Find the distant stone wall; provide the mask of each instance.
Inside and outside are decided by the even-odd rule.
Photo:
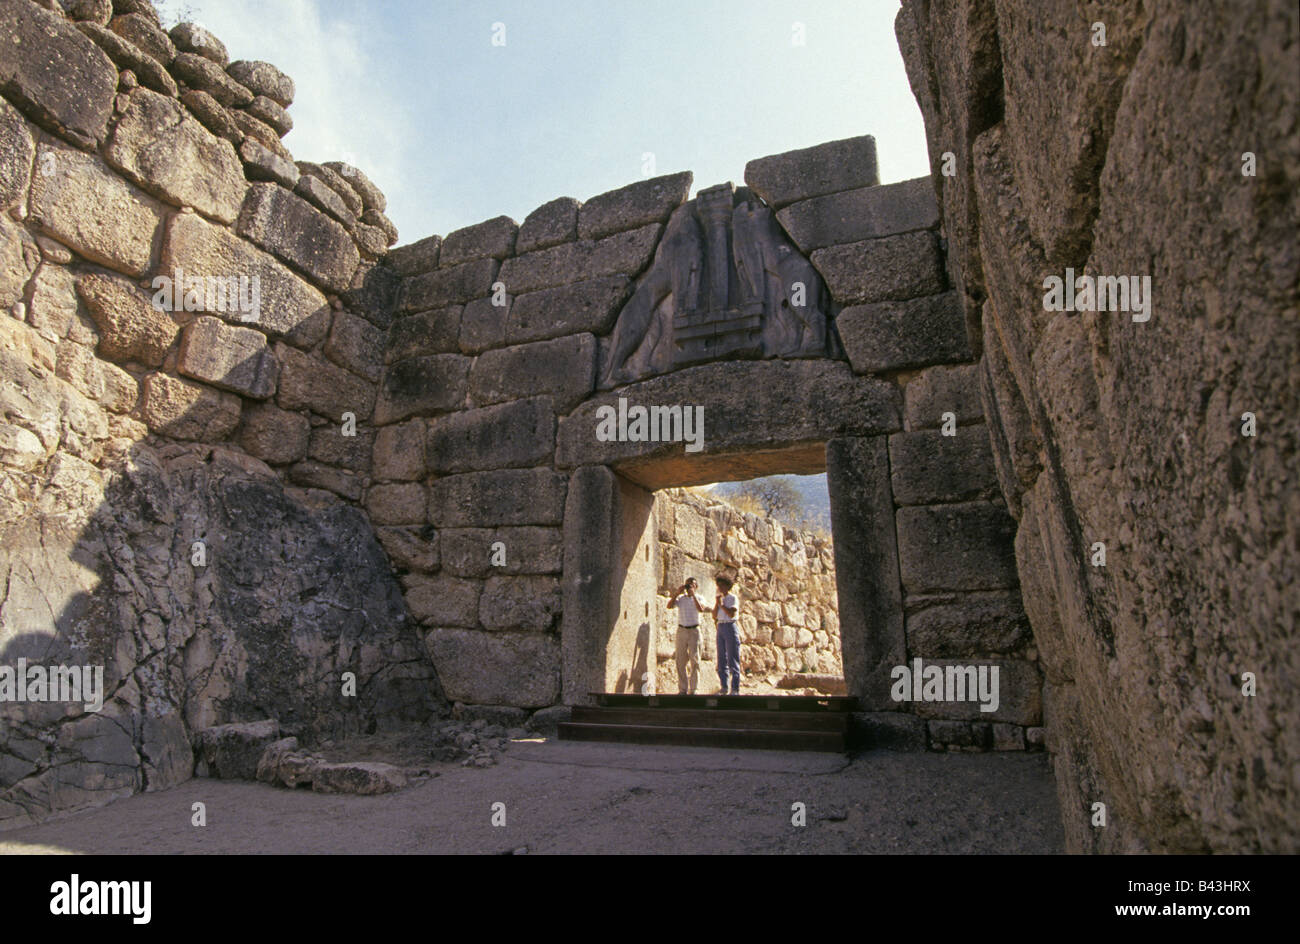
[[[688,576],[699,581],[698,594],[707,605],[713,605],[716,575],[725,574],[735,580],[740,603],[742,693],[812,686],[816,680],[796,678],[801,674],[843,678],[833,552],[830,539],[784,525],[771,517],[742,512],[726,502],[676,488],[657,492],[655,514],[662,557],[658,599],[660,617],[657,647],[657,691],[679,691],[676,657],[677,618],[666,604]],[[713,618],[706,616],[701,621],[702,660],[697,691],[708,694],[718,690]]]
[[[191,738],[210,724],[271,718],[304,737],[362,731],[445,712],[435,675],[408,621],[405,601],[358,502],[367,483],[374,432],[369,426],[395,276],[374,264],[397,234],[383,216],[384,196],[353,167],[295,164],[278,140],[289,129],[293,82],[266,63],[230,62],[220,41],[188,24],[163,32],[151,4],[140,0],[49,2],[0,0],[0,613],[0,666],[101,666],[103,710],[88,711],[84,702],[0,702],[0,827],[181,782],[193,772]]]

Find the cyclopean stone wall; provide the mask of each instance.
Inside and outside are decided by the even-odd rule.
[[[953,278],[980,362],[978,374],[1003,496],[1019,524],[1015,545],[1019,576],[1046,678],[1045,713],[1069,848],[1075,851],[1296,852],[1300,811],[1300,672],[1293,638],[1300,621],[1300,509],[1297,505],[1298,224],[1300,71],[1296,66],[1300,14],[1291,0],[1079,4],[1068,0],[905,0],[895,25],[913,89],[924,116]],[[1153,292],[1147,321],[1116,311],[1048,312],[1043,282],[1068,270],[1093,276],[1149,276]]]
[[[186,24],[165,33],[145,1],[53,4],[0,0],[0,612],[0,666],[102,666],[104,706],[96,713],[80,702],[0,701],[0,827],[182,781],[193,772],[192,736],[212,724],[273,718],[307,739],[428,718],[446,707],[386,557],[356,501],[365,489],[374,434],[369,422],[388,321],[390,273],[374,265],[396,234],[383,217],[384,196],[355,168],[295,164],[281,145],[294,84],[268,63],[228,63],[220,41]],[[257,279],[258,305],[225,305],[205,281],[186,307],[182,284],[169,311],[153,279],[234,278]],[[347,414],[354,414],[356,436],[344,436]]]
[[[775,518],[740,511],[727,502],[676,488],[656,492],[654,514],[661,552],[657,577],[656,691],[668,693],[680,691],[676,652],[677,617],[666,605],[688,576],[697,578],[699,598],[711,607],[715,593],[715,577],[722,572],[735,579],[740,602],[742,693],[825,686],[842,675],[833,550],[829,539],[783,524]],[[713,693],[719,690],[715,645],[716,622],[707,615],[701,621],[701,660],[697,692]],[[628,685],[628,690],[639,691],[641,686]]]

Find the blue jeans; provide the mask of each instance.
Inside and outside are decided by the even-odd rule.
[[[739,692],[740,680],[740,639],[736,622],[718,622],[717,627],[717,666],[723,694],[728,692],[728,672],[732,680],[730,691],[734,694]]]

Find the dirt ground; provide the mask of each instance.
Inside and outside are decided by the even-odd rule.
[[[396,793],[371,797],[326,795],[247,782],[195,779],[163,792],[143,794],[36,826],[0,833],[0,853],[492,853],[1061,853],[1063,833],[1051,774],[1043,754],[943,754],[872,751],[851,758],[826,754],[604,744],[535,740],[512,742],[496,766],[479,769],[452,763],[430,763],[431,775]],[[206,805],[207,826],[191,826],[193,802]],[[795,803],[805,804],[806,826],[792,825]],[[492,825],[493,806],[504,803],[505,825]]]

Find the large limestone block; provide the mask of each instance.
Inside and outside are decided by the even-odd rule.
[[[242,427],[239,436],[239,444],[250,454],[272,465],[296,462],[306,456],[311,429],[309,420],[302,414],[283,410],[270,403],[254,404],[244,411]]]
[[[426,470],[426,436],[427,424],[423,419],[417,418],[407,422],[383,427],[376,432],[373,450],[373,477],[379,481],[414,481],[423,477]]]
[[[372,382],[379,381],[383,361],[385,340],[383,332],[364,319],[345,311],[339,311],[334,316],[329,336],[322,350],[325,356],[336,364]]]
[[[364,317],[381,330],[387,330],[392,322],[401,280],[387,267],[363,260],[354,275],[352,285],[341,297],[347,309]]]
[[[169,314],[154,307],[149,297],[127,279],[102,273],[90,272],[77,277],[76,288],[99,332],[98,355],[114,362],[134,361],[152,367],[160,366],[180,329]]]
[[[744,176],[746,184],[773,209],[779,209],[795,201],[851,189],[879,185],[875,138],[868,134],[752,160],[746,166]]]
[[[363,477],[356,473],[309,460],[298,463],[289,468],[289,479],[296,484],[315,489],[329,491],[351,502],[360,501],[364,491]]]
[[[501,264],[498,260],[489,257],[470,261],[448,268],[442,268],[409,277],[404,281],[401,291],[399,309],[405,312],[410,312],[442,308],[468,302],[476,298],[490,295]]]
[[[664,223],[675,209],[687,200],[694,175],[688,171],[637,182],[592,198],[582,205],[578,213],[578,236],[582,239],[596,239],[618,232],[633,229],[651,223]]]
[[[207,386],[176,378],[160,373],[152,373],[145,378],[143,388],[142,417],[151,430],[174,438],[204,442],[218,442],[230,435],[238,425],[241,405],[239,397]]]
[[[355,243],[341,225],[316,209],[304,200],[275,184],[261,183],[251,185],[239,218],[238,232],[331,291],[342,292],[349,288],[360,261]]]
[[[266,96],[281,106],[287,108],[294,101],[295,85],[292,79],[268,62],[239,60],[231,63],[226,68],[227,73],[254,94]]]
[[[495,296],[473,300],[465,306],[461,315],[458,342],[460,351],[466,354],[475,354],[501,345],[505,342],[507,322],[512,301],[509,296]]]
[[[425,644],[447,697],[452,700],[470,704],[510,705],[525,708],[541,708],[555,703],[559,699],[560,676],[560,648],[558,640],[550,634],[489,632],[448,628],[431,630],[425,638]]]
[[[549,463],[554,453],[556,416],[548,398],[538,397],[480,409],[457,412],[434,418],[430,424],[428,436],[428,469],[436,474],[534,466]]]
[[[35,152],[35,145],[31,130],[19,112],[5,100],[0,99],[0,209],[7,209],[25,197],[30,182]]]
[[[84,149],[92,149],[102,140],[112,110],[119,74],[107,55],[61,16],[57,16],[27,0],[0,0],[0,18],[5,24],[5,37],[0,46],[0,92],[15,102],[21,110],[42,127]]]
[[[684,457],[770,449],[804,443],[822,442],[839,435],[867,435],[901,428],[901,395],[891,383],[855,376],[843,362],[767,360],[709,364],[673,372],[595,397],[560,421],[556,461],[564,467],[615,462],[683,453],[683,442],[602,441],[598,436],[598,410],[604,405],[619,409],[619,397],[626,399],[628,407],[704,407],[703,449]]]
[[[54,142],[44,142],[38,149],[36,171],[33,177],[30,218],[32,223],[88,259],[133,276],[143,276],[149,266],[164,213],[156,201],[111,172],[97,157]]]
[[[439,259],[439,267],[446,268],[474,259],[489,257],[503,260],[513,252],[518,224],[508,217],[500,216],[489,220],[454,231],[443,238]]]
[[[194,738],[195,751],[203,762],[209,776],[220,779],[237,779],[252,780],[256,778],[258,763],[266,747],[279,738],[279,727],[275,719],[257,722],[235,723],[215,726],[197,732]]]
[[[212,316],[201,316],[187,326],[182,336],[177,370],[187,376],[253,399],[267,399],[275,393],[278,368],[264,335],[256,330],[231,326]]]
[[[562,197],[548,202],[530,213],[521,225],[516,240],[515,251],[520,254],[556,245],[577,239],[577,218],[581,204],[573,198]]]
[[[371,486],[366,497],[366,507],[373,523],[380,525],[420,525],[426,521],[428,495],[424,486],[417,483],[391,483]]]
[[[404,574],[409,572],[430,573],[437,571],[440,565],[440,534],[433,528],[426,524],[419,526],[375,527],[375,534],[397,573]]]
[[[923,666],[935,666],[947,670],[949,666],[960,668],[998,665],[998,681],[997,686],[998,706],[996,711],[983,711],[979,699],[971,700],[968,686],[966,700],[924,701],[913,701],[913,708],[918,716],[937,719],[1011,723],[1023,725],[1037,725],[1042,723],[1042,679],[1034,663],[1018,660],[935,660],[923,659]],[[963,672],[963,684],[969,686],[970,672]],[[986,674],[987,683],[991,689],[992,674]]]
[[[661,224],[654,223],[596,240],[582,240],[516,256],[501,263],[500,278],[509,294],[517,295],[546,288],[608,276],[619,275],[634,277],[642,271],[650,261],[658,242],[662,228]]]
[[[957,428],[955,436],[946,436],[937,430],[898,433],[890,436],[891,479],[895,503],[901,505],[913,505],[988,499],[1000,494],[987,427],[980,424]]]
[[[561,609],[561,591],[559,578],[554,576],[529,575],[525,576],[493,576],[487,580],[479,601],[479,623],[486,629],[532,632],[547,632],[558,628]]]
[[[989,502],[970,502],[955,504],[899,508],[896,516],[901,574],[904,588],[910,593],[951,590],[991,589],[1017,586],[1017,578],[1013,542],[1016,524],[1001,505]]]
[[[362,379],[316,355],[307,354],[280,342],[276,345],[275,354],[281,368],[277,402],[282,408],[292,410],[306,408],[341,423],[344,413],[352,413],[359,423],[370,417],[375,397],[374,387]]]
[[[607,334],[613,329],[618,313],[630,290],[632,280],[620,275],[532,292],[515,297],[509,309],[504,338],[511,344],[555,338],[562,335],[589,332],[599,335]]]
[[[231,144],[212,135],[175,99],[139,87],[130,96],[126,110],[115,126],[105,153],[107,160],[148,192],[178,206],[191,206],[199,212],[222,223],[232,223],[238,215],[247,186],[240,160]]]
[[[939,597],[935,603],[908,613],[906,620],[908,650],[912,655],[926,658],[954,658],[1015,652],[1034,641],[1034,633],[1018,594],[1005,592],[964,593],[952,598]]]
[[[934,366],[908,381],[904,391],[904,426],[910,430],[942,426],[945,413],[952,413],[958,423],[966,423],[982,419],[984,415],[978,364],[950,366]]]
[[[557,525],[562,521],[567,477],[548,468],[536,468],[454,474],[435,480],[431,487],[430,522],[440,527],[491,527],[505,525]]]
[[[344,436],[344,428],[333,423],[314,427],[311,433],[308,457],[324,463],[360,472],[368,471],[371,467],[375,430],[361,426]]]
[[[593,392],[595,383],[597,344],[594,335],[583,334],[488,351],[477,358],[469,376],[469,396],[476,405],[483,405],[536,396],[550,396],[557,412],[566,413]]]
[[[377,425],[386,425],[417,414],[446,412],[463,408],[466,404],[471,358],[453,354],[416,357],[400,361],[387,367],[381,381],[375,409],[374,420]]]
[[[499,574],[560,574],[563,561],[562,529],[553,527],[521,526],[517,527],[444,529],[440,532],[442,565],[444,571],[463,577],[487,577]]]
[[[384,264],[400,276],[409,277],[437,270],[442,240],[442,236],[434,235],[393,249],[384,257]]]
[[[210,60],[193,53],[178,53],[168,66],[176,77],[192,88],[205,92],[226,108],[243,108],[252,102],[254,95],[249,89],[234,79],[218,65]]]
[[[777,218],[796,245],[806,254],[824,247],[938,227],[939,213],[931,180],[928,176],[894,184],[861,188],[823,196],[791,204],[777,213]]]
[[[893,301],[847,307],[836,317],[836,327],[854,370],[860,373],[871,373],[970,360],[973,354],[968,343],[960,293],[947,293],[904,301]]]
[[[25,288],[40,261],[40,253],[37,245],[25,228],[8,219],[7,215],[0,215],[0,310],[9,311],[15,303],[22,300]]]
[[[409,358],[423,355],[453,353],[458,350],[458,340],[461,330],[462,306],[456,305],[445,308],[422,312],[395,319],[389,329],[382,363],[388,364]]]
[[[705,518],[693,507],[685,504],[676,506],[674,533],[676,542],[687,555],[702,560],[705,555]]]
[[[920,231],[824,248],[812,252],[810,259],[824,279],[835,301],[842,305],[908,299],[940,293],[947,288],[937,233]]]
[[[208,223],[194,214],[181,213],[173,216],[168,226],[162,254],[162,274],[175,280],[178,270],[183,277],[218,278],[247,277],[251,286],[255,278],[260,298],[256,312],[231,310],[212,312],[226,320],[261,329],[296,346],[311,347],[323,340],[329,327],[330,308],[324,295],[273,258],[225,229]]]

